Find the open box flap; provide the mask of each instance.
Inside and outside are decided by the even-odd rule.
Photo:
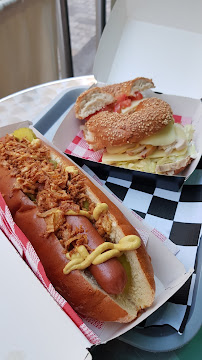
[[[51,360],[68,358],[82,360],[89,358],[90,355],[87,349],[91,346],[88,341],[78,328],[74,325],[72,321],[56,303],[39,281],[35,275],[21,258],[13,246],[0,230],[0,248],[2,256],[1,263],[2,271],[0,272],[1,294],[7,296],[1,296],[0,319],[1,317],[0,334],[1,339],[0,358],[3,359],[19,358],[34,359],[47,359]],[[10,316],[6,310],[9,309]]]
[[[202,24],[201,20],[202,4],[201,0],[196,0],[193,7],[193,2],[189,0],[172,0],[168,2],[157,0],[150,1],[148,0],[117,0],[114,6],[107,24],[102,35],[96,55],[93,72],[98,82],[113,83],[129,80],[136,77],[141,76],[152,78],[156,87],[156,91],[197,98],[202,98],[202,74],[200,70],[202,61]]]

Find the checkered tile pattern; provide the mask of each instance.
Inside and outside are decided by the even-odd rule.
[[[162,325],[167,324],[176,329],[181,335],[184,331],[190,310],[196,274],[196,255],[200,237],[202,233],[201,222],[202,224],[202,161],[200,161],[197,168],[179,191],[170,191],[156,186],[149,177],[144,178],[136,176],[132,176],[128,170],[115,168],[103,164],[95,165],[93,162],[71,156],[70,157],[79,165],[92,175],[92,171],[102,184],[117,196],[123,203],[127,207],[133,210],[146,220],[153,228],[157,228],[164,236],[171,239],[178,246],[180,250],[176,256],[184,265],[187,271],[191,267],[195,268],[195,272],[182,288],[164,305],[147,319],[142,326]]]

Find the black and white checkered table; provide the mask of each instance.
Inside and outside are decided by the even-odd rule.
[[[73,157],[71,158],[92,176],[93,172],[101,181],[103,185],[116,195],[123,203],[127,207],[133,210],[141,216],[146,222],[154,227],[178,246],[179,250],[176,256],[184,265],[187,271],[191,268],[196,268],[196,257],[202,230],[202,159],[198,164],[197,168],[179,191],[172,191],[157,187],[150,179],[145,177],[144,181],[136,176],[131,176],[128,171],[116,170],[112,167],[101,164],[96,164],[92,162]],[[161,325],[168,324],[178,331],[179,334],[183,334],[190,311],[195,280],[196,276],[196,271],[193,274],[180,290],[169,299],[169,301],[153,314],[141,325],[145,327],[153,325]]]

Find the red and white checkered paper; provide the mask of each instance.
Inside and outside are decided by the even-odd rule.
[[[83,132],[81,129],[72,141],[68,146],[65,151],[65,153],[71,155],[85,159],[97,162],[101,162],[102,160],[103,151],[95,151],[91,149],[90,149],[83,136]]]
[[[101,341],[97,335],[93,331],[88,328],[77,314],[71,307],[67,302],[55,289],[46,276],[45,271],[34,249],[29,241],[13,220],[13,219],[8,207],[5,202],[0,192],[0,228],[11,242],[41,282],[50,294],[58,304],[71,319],[74,323],[81,331],[86,337],[91,344],[99,344]]]
[[[102,150],[98,151],[94,151],[90,149],[83,136],[83,132],[81,129],[72,141],[67,147],[65,151],[65,153],[71,155],[95,162],[102,162],[102,158],[103,152]],[[175,122],[178,123],[182,124],[183,126],[192,123],[192,119],[190,117],[186,117],[178,115],[173,115]]]

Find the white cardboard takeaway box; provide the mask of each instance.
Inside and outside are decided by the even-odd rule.
[[[114,83],[129,80],[139,76],[144,76],[153,79],[156,86],[156,90],[164,93],[196,98],[198,99],[202,98],[202,74],[201,70],[202,56],[202,24],[201,20],[202,8],[202,2],[198,0],[193,1],[189,0],[172,0],[168,1],[164,0],[116,0],[112,13],[102,35],[96,55],[95,59],[93,72],[97,81],[107,83]]]
[[[35,276],[19,256],[3,234],[4,233],[0,233],[1,240],[0,245],[1,253],[3,253],[2,266],[5,272],[1,272],[1,287],[5,295],[1,299],[1,315],[0,330],[2,342],[0,352],[1,358],[10,359],[20,356],[26,356],[27,359],[46,358],[53,359],[71,355],[71,358],[82,359],[89,355],[87,349],[91,347],[92,343],[80,332],[76,326],[59,307]],[[157,309],[171,297],[186,281],[191,275],[194,269],[185,270],[184,266],[171,252],[177,252],[177,247],[167,239],[149,226],[136,214],[124,207],[121,202],[89,176],[92,182],[104,192],[110,200],[114,202],[147,242],[147,251],[151,257],[154,270],[156,286],[156,297],[153,305],[147,310],[136,320],[128,324],[105,323],[101,323],[97,326],[89,320],[83,322],[100,338],[100,343],[104,343],[120,335],[134,327]],[[27,122],[7,126],[0,128],[0,137],[11,132],[15,129],[23,126],[30,126]],[[41,138],[41,134],[34,129],[37,136]]]
[[[177,176],[166,177],[169,184],[177,184],[177,190],[191,174],[199,162],[202,152],[202,145],[199,137],[202,132],[201,112],[202,107],[199,99],[202,98],[202,74],[200,70],[202,61],[202,24],[201,20],[202,2],[197,0],[193,4],[191,0],[166,1],[158,0],[117,0],[114,6],[107,24],[103,32],[95,58],[93,73],[98,83],[105,83],[109,84],[129,80],[141,76],[152,78],[156,87],[154,90],[168,95],[160,95],[149,92],[150,96],[157,96],[170,103],[174,114],[192,118],[195,129],[195,137],[198,156],[186,170]],[[70,113],[66,117],[53,138],[53,143],[64,151],[74,138],[78,132],[80,121],[77,121],[77,130],[75,124],[71,125],[71,118],[75,116],[72,108]],[[161,181],[162,176],[151,175],[151,177]],[[69,126],[74,126],[74,131],[69,129]],[[166,180],[163,180],[167,188]]]

